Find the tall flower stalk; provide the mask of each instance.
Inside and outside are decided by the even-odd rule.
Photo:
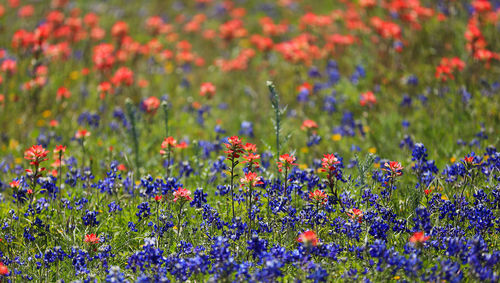
[[[275,133],[276,147],[276,154],[277,162],[279,162],[281,143],[280,137],[282,129],[282,120],[283,116],[286,111],[286,106],[282,110],[280,107],[280,98],[275,86],[272,81],[267,81],[267,85],[270,92],[271,105],[274,111],[274,117],[273,121]],[[279,172],[279,167],[278,170]]]
[[[135,161],[136,171],[140,168],[139,149],[138,134],[136,126],[136,119],[133,107],[132,102],[133,101],[128,98],[127,97],[126,104],[127,114],[130,121],[131,127],[131,136],[134,148]]]
[[[230,180],[231,201],[232,207],[232,213],[233,219],[235,218],[234,201],[234,179],[237,175],[236,176],[234,171],[236,167],[239,163],[239,158],[241,153],[243,153],[243,148],[241,140],[238,136],[233,136],[228,139],[228,141],[225,145],[227,149],[224,153],[228,154],[227,155],[227,159],[231,163]]]

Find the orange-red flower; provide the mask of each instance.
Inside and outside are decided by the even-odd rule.
[[[82,139],[86,137],[89,137],[91,134],[91,132],[90,132],[85,129],[81,129],[76,132],[75,137],[77,139]]]
[[[187,189],[185,189],[180,187],[173,193],[174,197],[173,201],[175,202],[180,199],[180,200],[185,201],[190,201],[192,200],[191,193],[192,192]]]
[[[33,145],[32,147],[26,150],[24,154],[24,158],[28,160],[31,160],[30,164],[38,166],[41,162],[48,160],[47,155],[49,153],[48,151],[44,149],[42,145]]]
[[[241,184],[242,182],[241,186],[243,186],[243,184],[248,184],[248,185],[253,187],[259,184],[262,184],[261,177],[259,177],[256,173],[250,172],[246,173],[245,172],[245,177],[240,179]]]
[[[353,208],[347,213],[352,219],[356,219],[357,217],[357,221],[360,223],[362,223],[362,219],[364,214],[363,211],[359,210],[360,209]]]
[[[87,234],[85,237],[84,241],[87,243],[93,244],[97,244],[100,240],[100,238],[96,236],[96,235],[92,233],[93,234]]]
[[[409,238],[409,240],[412,243],[421,244],[430,239],[430,236],[425,236],[424,232],[420,231],[416,232]]]
[[[215,95],[216,89],[216,87],[210,82],[204,82],[206,83],[202,83],[200,87],[200,95],[203,96],[208,96],[206,97],[211,98]]]
[[[151,114],[155,114],[160,105],[160,101],[157,97],[153,96],[151,96],[143,101],[143,106],[146,112]]]
[[[307,120],[303,121],[301,128],[303,130],[307,130],[314,129],[318,128],[318,126],[316,122],[312,120]]]
[[[4,276],[9,274],[10,272],[8,268],[4,264],[0,262],[0,275]]]
[[[309,199],[320,204],[325,204],[327,201],[327,195],[322,191],[318,189],[317,188],[314,192],[310,192],[309,195]]]
[[[373,92],[369,91],[368,92],[362,93],[361,96],[360,101],[360,105],[363,106],[367,105],[371,106],[377,103],[377,100]]]
[[[297,240],[297,241],[306,244],[304,245],[308,245],[317,246],[318,240],[317,236],[315,232],[311,230],[308,230],[300,234]]]
[[[294,163],[296,159],[293,155],[285,154],[282,155],[280,155],[279,160],[279,162],[277,162],[279,170],[279,172],[282,172],[282,167],[285,167],[288,171],[293,166],[298,164]]]
[[[399,162],[395,161],[389,161],[391,162],[387,162],[384,164],[384,168],[382,170],[389,172],[392,174],[394,174],[396,176],[401,176],[402,174],[402,170],[403,168]]]

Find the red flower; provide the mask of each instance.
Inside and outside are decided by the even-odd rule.
[[[357,209],[353,208],[355,209],[351,209],[350,212],[346,213],[353,219],[357,219],[359,223],[362,223],[362,219],[364,214],[363,213],[361,210]]]
[[[257,167],[255,168],[259,168],[259,165],[257,161],[256,160],[260,159],[260,155],[257,154],[257,155],[253,153],[249,153],[249,154],[243,156],[243,159],[246,159],[241,162],[242,163],[251,163]]]
[[[187,142],[185,141],[181,141],[176,147],[176,148],[183,149],[187,148],[188,146]]]
[[[9,274],[10,271],[9,270],[4,264],[0,262],[0,275],[4,276]]]
[[[14,180],[8,184],[11,186],[9,187],[14,188],[19,188],[20,186],[20,181],[16,180]]]
[[[168,136],[170,137],[165,138],[161,145],[162,150],[160,150],[160,154],[164,155],[167,154],[167,151],[163,150],[166,149],[170,150],[172,148],[177,147],[177,140],[175,140],[172,136]]]
[[[90,132],[85,129],[81,129],[76,132],[75,137],[77,139],[82,139],[86,137],[89,137],[91,134],[91,132]]]
[[[162,200],[162,195],[157,195],[154,197],[155,201],[157,201],[158,202]]]
[[[465,164],[466,163],[468,165],[472,165],[474,161],[474,156],[472,155],[470,156],[465,156],[463,160]]]
[[[326,154],[325,153],[324,158],[321,159],[323,168],[321,170],[324,172],[328,171],[332,171],[336,170],[336,169],[335,165],[340,163],[334,154]]]
[[[322,191],[318,189],[317,188],[314,192],[310,192],[309,195],[309,199],[310,199],[315,202],[322,204],[325,204],[327,201],[327,195]]]
[[[263,184],[263,183],[260,176],[259,178],[257,174],[252,172],[247,172],[249,173],[245,173],[245,177],[240,179],[241,184],[242,182],[241,186],[243,186],[243,184],[248,184],[248,185],[253,187],[259,184]]]
[[[122,171],[126,171],[127,169],[125,165],[124,164],[120,164],[117,166],[117,170]]]
[[[316,122],[312,120],[305,120],[302,124],[301,128],[302,130],[306,130],[318,128],[318,126]]]
[[[64,98],[70,98],[71,96],[71,92],[65,87],[60,87],[57,91],[56,97],[58,100]]]
[[[257,150],[257,148],[255,144],[249,143],[245,143],[247,144],[243,145],[243,149],[248,152],[256,152]]]
[[[111,79],[111,81],[115,86],[119,86],[123,85],[130,86],[134,81],[134,73],[129,68],[125,67],[121,67],[116,71]]]
[[[53,152],[56,153],[63,152],[63,154],[66,150],[66,146],[60,145],[56,145],[56,147]]]
[[[122,21],[117,21],[113,26],[111,30],[112,36],[117,38],[121,38],[127,35],[128,33],[128,24]]]
[[[304,82],[304,83],[297,87],[297,89],[300,93],[302,91],[306,91],[310,94],[313,88],[313,87],[310,83],[306,82]]]
[[[420,231],[416,232],[409,238],[409,240],[412,244],[413,243],[421,244],[430,239],[430,236],[425,236],[424,232]]]
[[[279,157],[280,162],[277,162],[279,170],[279,172],[282,172],[282,168],[284,165],[286,169],[289,170],[293,165],[297,165],[298,164],[294,163],[296,159],[293,155],[285,154]]]
[[[239,158],[241,153],[243,153],[243,146],[241,141],[239,137],[237,136],[231,136],[225,144],[227,150],[223,152],[226,153],[228,157],[228,158],[233,159]]]
[[[309,245],[316,246],[318,242],[318,240],[317,236],[315,232],[311,230],[308,230],[300,234],[297,240],[297,241],[306,244],[304,245]]]
[[[48,151],[44,149],[42,145],[33,145],[32,147],[26,150],[24,154],[24,158],[28,160],[31,160],[30,164],[38,166],[41,162],[48,160],[46,157],[48,153]]]
[[[160,101],[157,97],[153,96],[151,96],[143,101],[143,106],[146,112],[151,114],[155,114],[160,105]]]
[[[360,101],[360,105],[363,106],[367,105],[371,106],[377,103],[377,100],[373,92],[369,91],[368,92],[362,93],[361,96]]]
[[[192,200],[191,193],[192,192],[187,189],[185,189],[180,187],[173,193],[174,197],[173,201],[175,202],[179,199],[183,200],[184,201],[190,201]]]
[[[96,235],[92,233],[93,234],[87,234],[85,237],[84,241],[87,243],[93,244],[97,244],[100,240],[100,238],[96,236]]]
[[[401,176],[402,174],[402,172],[401,172],[403,168],[399,162],[395,161],[389,161],[391,162],[386,162],[384,165],[385,168],[381,169],[383,170],[391,173],[397,176]]]
[[[210,82],[206,82],[202,84],[201,83],[200,90],[200,95],[203,96],[207,95],[209,99],[210,98],[211,98],[215,95],[216,87]]]
[[[17,71],[17,63],[15,60],[11,59],[5,59],[2,63],[0,67],[0,70],[7,73],[11,75]]]

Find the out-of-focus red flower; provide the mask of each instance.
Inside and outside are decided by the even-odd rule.
[[[308,230],[300,234],[297,240],[297,241],[306,245],[308,245],[317,246],[318,242],[318,240],[317,236],[315,232],[311,230]]]
[[[420,231],[417,231],[419,232],[415,232],[409,239],[409,242],[419,244],[421,244],[430,239],[430,236],[425,236],[424,232]]]

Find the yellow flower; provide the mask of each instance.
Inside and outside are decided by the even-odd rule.
[[[377,151],[378,150],[374,147],[369,148],[368,150],[370,153],[375,154]]]
[[[22,158],[18,157],[19,158],[15,158],[15,160],[14,160],[16,164],[21,164],[22,162]]]
[[[399,280],[400,278],[400,276],[394,276],[393,279],[395,280]]]
[[[73,80],[77,80],[79,76],[79,72],[77,71],[72,71],[70,74],[70,78]]]
[[[456,159],[455,157],[451,157],[450,160],[451,163],[453,163],[457,160]]]
[[[15,149],[19,146],[19,142],[17,140],[13,139],[12,138],[9,142],[9,149],[13,150]]]
[[[42,113],[42,117],[44,118],[48,118],[52,115],[51,110],[46,110]]]
[[[45,120],[41,119],[37,121],[37,126],[40,127],[44,126],[45,124]]]
[[[299,169],[304,170],[308,168],[307,164],[299,164],[298,168],[299,166]]]
[[[164,66],[165,72],[169,74],[173,72],[174,68],[173,64],[170,62],[166,62],[168,63]]]
[[[447,196],[446,195],[442,195],[441,199],[444,200],[448,200]]]
[[[364,132],[368,133],[370,131],[370,127],[368,126],[364,126],[363,128]]]
[[[380,169],[380,164],[379,163],[375,163],[374,166],[374,167],[378,169],[379,167]]]
[[[302,153],[308,153],[309,152],[309,148],[307,147],[302,147],[301,150]]]
[[[335,134],[331,136],[331,139],[334,141],[340,141],[342,137],[340,134]]]

